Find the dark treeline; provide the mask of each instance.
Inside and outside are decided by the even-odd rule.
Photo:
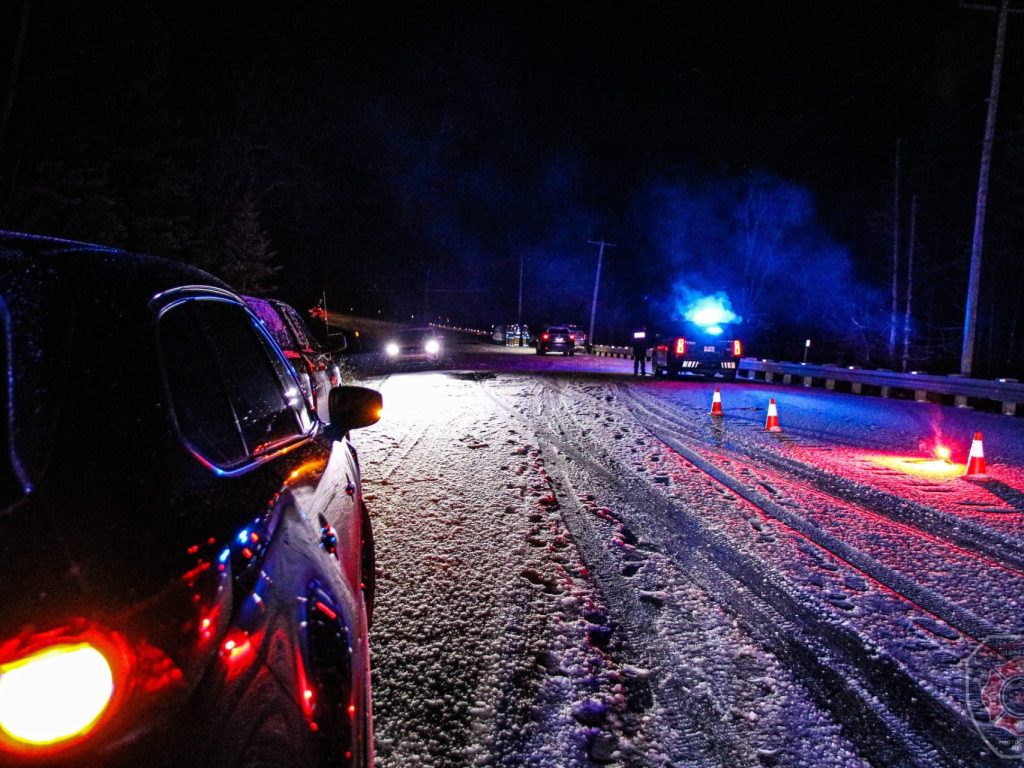
[[[613,340],[638,322],[669,326],[678,296],[694,291],[726,294],[744,317],[753,355],[793,358],[812,337],[817,361],[901,367],[911,200],[917,197],[908,367],[941,372],[958,370],[981,138],[994,40],[994,16],[960,10],[955,3],[853,3],[838,20],[834,8],[809,11],[724,2],[709,10],[654,3],[643,13],[610,5],[550,8],[395,7],[311,0],[289,3],[15,0],[0,7],[0,227],[120,246],[197,263],[246,293],[274,292],[304,309],[326,292],[329,307],[397,319],[447,318],[480,327],[515,319],[522,262],[524,320],[587,323],[597,254],[589,239],[608,238],[595,340]],[[1024,21],[1011,20],[988,207],[975,374],[1024,377],[1024,269],[1024,84],[1017,75],[1024,57]],[[888,353],[894,220],[893,179],[896,141],[901,140],[898,342],[894,359]]]

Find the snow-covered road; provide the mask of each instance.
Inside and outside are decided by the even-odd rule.
[[[358,432],[366,495],[375,527],[380,575],[372,644],[378,765],[385,766],[508,766],[1013,765],[1022,742],[1013,729],[1024,720],[1024,661],[1018,674],[1015,648],[1024,655],[1024,429],[1019,419],[923,404],[746,383],[721,385],[724,417],[709,415],[714,383],[633,379],[628,360],[547,357],[483,347],[457,355],[452,370],[370,375],[364,382],[383,391],[386,415],[377,426]],[[964,481],[961,468],[928,462],[922,451],[947,442],[962,463],[974,432],[984,430],[990,481]],[[763,431],[768,397],[777,398],[782,433]]]

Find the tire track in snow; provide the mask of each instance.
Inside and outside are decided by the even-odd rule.
[[[546,482],[538,457],[531,455],[532,433],[519,420],[491,407],[472,383],[418,382],[411,379],[394,384],[393,422],[380,426],[377,440],[364,441],[362,452],[387,474],[372,508],[382,569],[373,636],[379,765],[401,768],[409,764],[430,767],[533,765],[542,768],[590,765],[590,756],[611,756],[619,742],[615,712],[589,705],[588,698],[614,702],[614,668],[587,644],[578,612],[590,605],[591,581],[573,574],[573,549],[558,534],[559,513],[537,508]]]
[[[986,749],[980,742],[964,743],[965,724],[962,713],[954,712],[933,697],[892,660],[876,656],[857,633],[824,619],[815,608],[807,606],[772,581],[778,577],[727,542],[711,536],[673,502],[643,483],[630,483],[630,493],[645,493],[649,507],[659,510],[661,518],[679,523],[688,535],[674,543],[671,551],[683,553],[689,548],[703,547],[710,558],[704,563],[699,556],[690,556],[690,571],[699,582],[702,574],[718,572],[715,578],[702,580],[713,593],[736,609],[756,629],[762,622],[757,618],[765,603],[796,622],[794,630],[784,633],[785,641],[760,634],[762,639],[801,666],[817,692],[820,701],[842,719],[854,710],[856,722],[873,726],[850,728],[848,735],[862,745],[870,759],[878,765],[986,765]],[[553,441],[577,461],[588,462],[577,441],[566,438],[567,427],[565,419],[555,427],[563,437],[552,436]],[[601,457],[605,463],[589,462],[592,471],[609,473],[610,453]],[[717,575],[727,577],[742,586],[730,595]],[[692,452],[675,440],[675,447],[687,459]],[[694,454],[696,467],[708,466]],[[941,745],[942,757],[929,745]],[[753,592],[761,602],[751,602],[749,592]],[[767,501],[763,495],[756,494],[756,501]],[[668,528],[662,534],[671,537],[673,532]],[[742,495],[752,492],[744,486]],[[712,472],[706,474],[718,483]]]
[[[621,575],[621,567],[613,555],[604,545],[605,538],[596,529],[590,513],[580,504],[564,458],[568,456],[579,465],[588,467],[591,482],[601,474],[606,483],[611,478],[572,447],[567,440],[541,425],[549,417],[555,427],[560,423],[557,409],[534,420],[539,436],[554,448],[556,477],[554,481],[563,505],[564,518],[577,546],[619,625],[625,644],[619,651],[623,662],[644,669],[665,668],[669,652],[646,629],[656,620],[658,611],[653,603],[644,600],[629,581]],[[732,765],[750,768],[759,765],[742,746],[742,741],[712,700],[694,701],[676,691],[662,689],[659,696],[671,730],[685,739],[685,746],[673,749],[673,757],[687,755],[698,766],[712,759],[715,765]],[[631,692],[631,706],[637,709],[647,707],[652,703],[648,679],[638,679]],[[717,724],[713,730],[706,727],[709,719]],[[610,482],[608,488],[617,489],[616,483]]]
[[[921,530],[969,550],[984,554],[998,562],[1024,572],[1024,540],[1001,536],[970,519],[959,518],[877,488],[869,488],[855,481],[822,470],[780,453],[770,453],[760,450],[764,446],[752,446],[741,440],[724,440],[721,447],[771,466],[791,476],[799,477],[819,491],[833,496],[840,495],[846,500],[875,513]],[[625,397],[644,413],[660,418],[682,433],[696,438],[717,440],[712,432],[701,426],[705,414],[686,407],[686,414],[702,421],[679,421],[680,409],[673,409],[657,396],[626,390],[620,390]],[[1000,484],[989,484],[988,488],[993,495],[1019,506],[1021,494],[1009,492]],[[743,424],[759,435],[762,431],[752,425]],[[793,438],[782,435],[787,441]]]
[[[755,470],[743,466],[733,450],[722,448],[710,453],[704,443],[692,439],[694,430],[636,403],[632,393],[621,393],[638,408],[643,408],[646,422],[659,425],[652,432],[695,465],[763,511],[859,571],[905,597],[908,601],[958,630],[974,642],[1001,633],[1021,631],[1020,613],[1012,606],[994,605],[992,617],[981,617],[964,604],[962,573],[971,573],[973,579],[995,585],[1020,584],[1024,593],[1024,570],[1001,562],[984,552],[978,552],[881,513],[873,506],[866,508],[818,485],[802,485],[804,472],[796,482],[785,475],[759,475],[755,467],[766,463],[778,472],[776,456],[765,452],[740,454]],[[941,547],[941,570],[935,567],[934,551]],[[766,492],[753,488],[755,480]]]
[[[707,444],[700,441],[695,442],[691,431],[676,418],[670,421],[652,409],[641,407],[633,393],[621,386],[616,389],[649,432],[701,471],[785,527],[842,563],[904,599],[934,620],[954,626],[973,640],[998,633],[994,626],[936,594],[921,589],[908,578],[893,572],[832,536],[825,534],[754,487],[752,482],[740,480],[703,456]],[[896,719],[904,719],[932,741],[944,745],[944,752],[957,756],[966,764],[983,765],[989,754],[982,743],[967,745],[961,742],[964,734],[974,735],[973,729],[964,712],[953,710],[897,667],[887,668],[882,659],[875,659],[853,633],[836,632],[836,628],[820,625],[815,629],[847,653],[848,668],[864,679],[857,685],[869,695],[889,703],[893,711],[903,713]],[[770,574],[755,574],[744,580],[755,591],[770,593],[763,588]],[[924,624],[933,631],[941,631],[941,625]],[[783,596],[777,593],[769,599],[778,600]],[[803,606],[794,606],[799,614]]]
[[[892,738],[898,724],[884,721],[862,698],[839,695],[849,684],[838,671],[819,665],[819,656],[827,652],[822,648],[810,650],[796,639],[804,631],[790,623],[770,602],[753,601],[744,583],[701,552],[708,543],[692,523],[681,527],[669,524],[652,531],[651,539],[669,543],[667,551],[681,555],[676,561],[693,583],[697,584],[719,604],[744,621],[744,629],[777,656],[790,662],[795,669],[813,670],[812,692],[820,708],[833,710],[839,722],[854,720],[853,739],[880,765],[918,765],[916,757],[929,751],[925,743]],[[672,756],[702,754],[693,750],[693,740],[704,741],[703,753],[717,765],[762,765],[761,756],[771,763],[771,757],[757,754],[714,700],[672,686],[672,653],[650,629],[657,614],[623,575],[592,526],[590,513],[570,501],[571,513],[565,518],[583,556],[602,585],[602,591],[615,616],[623,623],[628,644],[635,655],[627,660],[663,671],[651,682],[661,710],[670,716],[669,728],[676,734],[688,734],[692,746],[673,750]],[[607,493],[641,498],[643,507],[659,508],[661,521],[672,522],[678,513],[672,505],[637,479],[624,483],[629,474],[590,457],[575,433],[579,429],[571,414],[576,400],[561,401],[559,382],[548,379],[549,394],[543,401],[548,408],[531,414],[535,429],[575,466],[584,468],[588,485],[604,486]],[[566,499],[575,499],[566,460],[559,461],[560,482]]]

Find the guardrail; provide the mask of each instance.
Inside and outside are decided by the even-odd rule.
[[[984,380],[955,375],[936,375],[919,372],[902,373],[893,371],[775,361],[752,358],[742,358],[738,366],[737,376],[742,379],[808,387],[822,387],[828,390],[891,397],[908,396],[919,402],[944,402],[947,398],[953,406],[966,407],[996,404],[1003,415],[1017,415],[1018,404],[1024,404],[1024,385],[1014,379]],[[632,357],[631,348],[594,345],[593,350],[594,355],[612,357]]]
[[[596,356],[606,357],[627,358],[632,358],[632,348],[624,346],[593,345],[590,352]]]
[[[1016,415],[1017,405],[1024,402],[1024,385],[1013,379],[985,380],[953,375],[935,375],[918,372],[903,373],[891,371],[829,365],[816,365],[743,358],[738,366],[738,376],[750,380],[762,380],[770,383],[779,380],[784,384],[798,384],[806,387],[821,386],[828,390],[848,391],[857,394],[873,394],[883,397],[891,397],[905,394],[920,402],[942,402],[944,398],[952,398],[952,404],[962,408],[989,402],[998,404],[1003,415]]]

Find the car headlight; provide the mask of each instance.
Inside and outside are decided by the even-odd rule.
[[[386,352],[389,356],[394,357],[398,355],[400,350],[397,343],[391,342],[386,345]]]
[[[426,342],[425,347],[425,351],[429,354],[437,354],[440,350],[440,346],[439,342],[435,339],[431,339]]]

